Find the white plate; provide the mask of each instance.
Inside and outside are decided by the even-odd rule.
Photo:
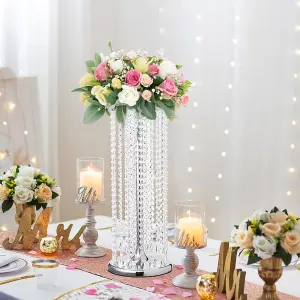
[[[10,263],[9,264],[2,267],[0,267],[0,274],[6,273],[19,271],[27,266],[27,261],[23,259],[19,258],[17,260]]]
[[[240,255],[239,258],[240,258],[240,262],[244,264],[247,264],[248,260],[248,255]],[[297,255],[293,255],[292,258],[291,262],[289,266],[291,266],[296,265],[299,259]],[[249,265],[251,266],[257,266],[260,264],[258,263],[254,263],[254,264]],[[282,266],[284,267],[288,267],[283,263],[282,261]]]

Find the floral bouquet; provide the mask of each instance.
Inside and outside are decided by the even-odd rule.
[[[60,200],[61,192],[60,188],[55,184],[55,180],[43,173],[40,173],[39,169],[34,168],[30,166],[17,165],[12,167],[0,177],[0,200],[2,200],[2,209],[3,213],[7,211],[12,207],[15,202],[16,205],[20,204],[28,206],[35,206],[38,211],[41,208],[45,209],[50,201],[57,202]]]
[[[150,56],[145,52],[135,51],[131,50],[126,55],[122,50],[115,52],[112,50],[111,43],[108,44],[112,52],[107,56],[95,54],[95,59],[86,61],[87,72],[80,80],[80,88],[73,89],[73,92],[81,92],[80,97],[83,104],[87,106],[84,116],[84,123],[92,123],[98,120],[106,113],[109,115],[111,110],[115,110],[118,122],[123,122],[127,109],[135,109],[149,119],[156,120],[156,108],[161,108],[170,119],[174,118],[175,114],[175,108],[188,103],[188,98],[187,93],[191,85],[190,81],[184,79],[183,75],[179,70],[181,66],[168,60],[164,60],[161,56]]]
[[[280,258],[286,266],[290,264],[292,259],[292,255],[298,255],[300,258],[300,218],[289,214],[286,209],[281,212],[276,206],[270,211],[261,212],[255,211],[251,217],[247,218],[239,225],[235,225],[235,228],[232,233],[233,242],[241,249],[241,253],[248,255],[248,264],[256,263],[263,259],[267,259],[273,257]]]

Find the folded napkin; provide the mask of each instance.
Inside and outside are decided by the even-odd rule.
[[[17,256],[11,255],[3,255],[5,256],[0,256],[0,268],[7,265],[12,262],[17,260],[18,258]]]

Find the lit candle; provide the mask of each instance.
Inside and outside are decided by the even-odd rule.
[[[87,170],[82,170],[80,173],[80,186],[82,187],[86,187],[86,193],[88,193],[91,187],[93,189],[92,194],[92,196],[95,190],[96,194],[96,199],[94,200],[101,201],[102,199],[102,183],[103,179],[102,172],[91,169],[93,168],[89,166]]]
[[[47,254],[51,254],[55,253],[58,249],[58,243],[55,237],[45,237],[41,239],[40,245],[40,249],[42,253]]]
[[[178,246],[185,247],[200,248],[206,246],[205,229],[202,220],[198,215],[192,216],[190,211],[187,211],[187,217],[179,218],[177,227],[178,226],[177,230],[179,231],[178,235],[177,244]]]

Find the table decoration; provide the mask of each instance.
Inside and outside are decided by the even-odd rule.
[[[81,247],[80,238],[84,231],[86,227],[86,225],[81,226],[81,227],[74,237],[70,240],[69,239],[70,233],[73,226],[73,224],[71,224],[66,228],[68,229],[64,229],[64,224],[59,224],[56,230],[57,234],[55,238],[56,238],[59,244],[59,248],[63,250],[69,250],[73,248],[78,249]]]
[[[256,211],[249,217],[242,221],[241,225],[236,225],[232,233],[232,238],[241,251],[241,255],[245,254],[248,255],[248,264],[253,264],[259,261],[259,275],[265,283],[260,300],[271,299],[279,299],[276,290],[275,282],[282,276],[282,265],[281,260],[287,266],[292,262],[292,255],[296,255],[300,256],[300,218],[296,216],[289,214],[287,210],[280,211],[276,206],[271,211]]]
[[[54,237],[45,237],[41,239],[40,244],[40,251],[45,254],[51,254],[55,253],[58,249],[58,243],[56,238]]]
[[[187,93],[191,85],[190,81],[184,79],[180,71],[181,65],[177,65],[159,55],[151,57],[144,52],[130,50],[126,55],[123,50],[113,51],[110,42],[111,53],[107,56],[96,54],[94,59],[86,62],[87,72],[80,80],[80,87],[72,91],[81,92],[81,102],[87,106],[83,118],[85,123],[94,123],[106,113],[111,117],[111,171],[112,193],[113,243],[113,256],[108,268],[111,272],[126,276],[153,276],[172,271],[167,258],[167,220],[168,160],[167,156],[168,124],[167,119],[175,119],[175,108],[188,103]]]
[[[245,284],[246,272],[239,269],[235,269],[236,265],[237,251],[237,247],[229,247],[229,242],[222,242],[220,248],[219,252],[218,265],[217,272],[215,273],[216,277],[216,285],[220,293],[225,294],[227,299],[246,300],[248,296],[244,292]]]
[[[176,216],[175,239],[175,245],[180,248],[186,249],[186,255],[183,262],[184,272],[173,279],[173,284],[176,286],[186,288],[195,289],[198,276],[196,272],[199,262],[197,255],[195,253],[195,249],[200,249],[206,247],[207,243],[207,232],[206,228],[204,224],[203,213],[202,208],[200,204],[196,202],[190,201],[189,203],[176,204]]]
[[[104,162],[103,158],[78,158],[77,161],[77,188],[78,186],[76,203],[81,204],[87,205],[86,215],[87,219],[85,223],[86,224],[86,228],[83,234],[83,238],[85,242],[83,246],[76,251],[76,255],[83,257],[101,257],[105,255],[105,253],[102,248],[96,245],[96,242],[98,238],[98,232],[96,228],[95,229],[96,222],[94,218],[94,212],[93,205],[100,204],[104,202]]]
[[[200,297],[201,300],[214,300],[216,295],[217,290],[216,283],[216,279],[215,275],[211,274],[204,274],[200,276],[199,276],[197,280],[196,287],[197,292]]]

